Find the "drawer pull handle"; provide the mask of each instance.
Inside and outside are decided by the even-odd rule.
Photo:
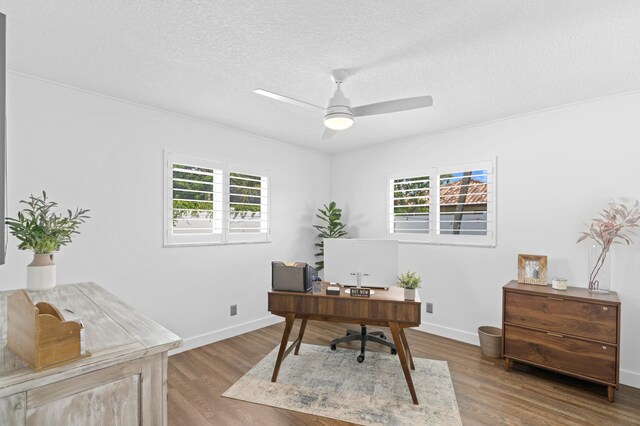
[[[608,348],[606,346],[602,346],[602,349],[605,350]]]
[[[607,311],[608,309],[608,307],[604,306],[603,305],[603,310]]]
[[[560,301],[564,301],[564,299],[560,298],[552,297],[548,297],[548,299],[553,300]]]
[[[547,332],[548,335],[556,337],[563,338],[563,335],[555,333]]]

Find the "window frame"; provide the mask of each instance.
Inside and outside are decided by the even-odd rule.
[[[459,163],[445,166],[431,167],[389,174],[386,181],[387,185],[386,233],[388,238],[397,240],[402,243],[416,243],[446,245],[456,245],[486,247],[496,247],[496,157],[487,160]],[[449,173],[457,173],[475,170],[487,170],[487,235],[445,234],[440,233],[441,212],[440,195],[441,188],[440,181],[440,176]],[[394,220],[394,179],[408,179],[421,176],[429,176],[429,224],[428,233],[399,233],[393,232]]]
[[[180,153],[172,150],[164,149],[164,182],[163,247],[202,246],[216,245],[270,243],[271,202],[270,177],[267,169],[205,158],[197,155]],[[184,164],[190,166],[210,168],[221,172],[221,190],[219,194],[221,206],[220,232],[214,232],[210,234],[184,235],[173,235],[173,164]],[[258,176],[265,180],[266,187],[260,189],[266,191],[266,202],[260,204],[266,207],[266,217],[260,226],[266,230],[253,233],[229,233],[230,194],[230,173],[239,173]],[[214,188],[214,199],[217,197]],[[214,187],[219,184],[214,181]]]

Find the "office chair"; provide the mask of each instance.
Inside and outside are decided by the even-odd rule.
[[[359,331],[351,329],[347,329],[346,336],[332,340],[330,346],[331,350],[335,351],[338,344],[356,340],[360,340],[361,343],[360,354],[357,358],[358,363],[362,363],[365,358],[365,346],[367,341],[378,343],[389,347],[392,355],[397,354],[396,346],[392,343],[387,341],[386,337],[382,331],[375,331],[368,333],[366,325],[361,325],[361,330]]]

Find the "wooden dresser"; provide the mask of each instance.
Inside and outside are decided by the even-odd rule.
[[[614,402],[614,390],[619,386],[620,332],[620,302],[615,291],[605,295],[592,294],[585,288],[570,287],[565,291],[554,290],[549,286],[539,286],[522,284],[512,281],[503,286],[503,351],[506,370],[510,368],[512,360],[526,363],[608,386],[608,400]]]
[[[85,326],[86,349],[91,355],[68,363],[37,371],[33,370],[6,347],[7,331],[7,296],[14,291],[0,292],[0,426],[23,426],[56,424],[68,426],[103,425],[140,425],[159,426],[167,424],[166,407],[167,350],[181,346],[180,338],[127,305],[94,283],[83,283],[58,286],[50,291],[28,293],[34,303],[46,301],[61,309],[67,308],[80,316]]]

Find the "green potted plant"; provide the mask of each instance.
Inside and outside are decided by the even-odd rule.
[[[420,287],[422,280],[415,272],[408,271],[402,274],[398,277],[397,287],[404,288],[404,296],[405,300],[415,300],[415,290]]]
[[[314,245],[320,249],[314,256],[323,258],[324,254],[324,238],[340,238],[348,233],[344,229],[346,225],[341,222],[342,209],[337,208],[336,203],[332,201],[327,205],[323,205],[324,209],[318,209],[319,214],[315,215],[324,223],[320,225],[312,225],[318,232],[317,237],[321,240]],[[316,263],[316,270],[321,271],[324,267],[324,260],[318,260]]]
[[[27,268],[27,289],[35,291],[52,289],[56,284],[56,266],[53,260],[53,253],[58,251],[60,247],[71,243],[73,234],[79,234],[78,227],[89,217],[85,214],[90,210],[77,208],[75,212],[67,209],[67,214],[57,214],[52,211],[58,204],[48,200],[44,190],[41,197],[30,195],[29,200],[21,200],[20,203],[27,206],[19,212],[17,218],[7,218],[5,222],[8,226],[9,232],[21,242],[17,247],[21,250],[31,250],[34,254],[34,258]]]

